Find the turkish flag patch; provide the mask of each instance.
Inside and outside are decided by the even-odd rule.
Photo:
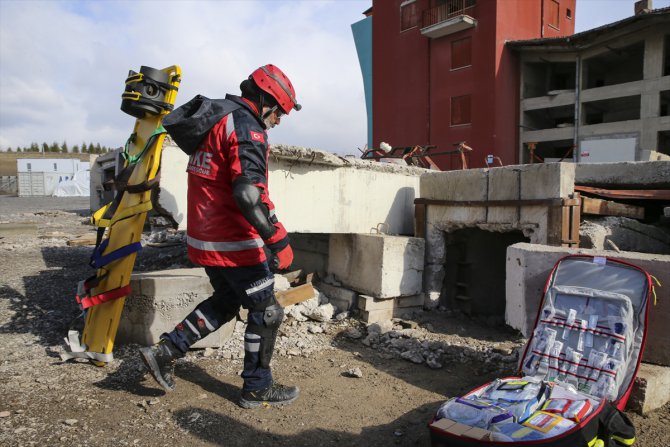
[[[251,139],[255,141],[260,141],[258,142],[264,143],[264,138],[262,133],[253,131],[250,131]]]

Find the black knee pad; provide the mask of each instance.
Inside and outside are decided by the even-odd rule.
[[[264,368],[269,368],[273,353],[278,331],[284,317],[284,310],[276,301],[273,296],[266,307],[262,308],[263,314],[263,321],[262,325],[253,323],[249,323],[248,328],[249,332],[260,336],[260,343],[259,356],[260,366]],[[262,309],[255,308],[249,310],[258,312]]]

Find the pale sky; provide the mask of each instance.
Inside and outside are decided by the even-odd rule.
[[[143,65],[160,68],[178,64],[184,73],[176,105],[184,103],[197,94],[213,97],[239,93],[239,83],[261,64],[272,63],[281,68],[292,81],[303,109],[284,118],[280,126],[270,131],[270,142],[316,148],[342,154],[359,154],[366,142],[366,117],[362,78],[350,25],[364,18],[362,12],[372,5],[372,0],[138,0],[130,1],[0,0],[0,148],[66,141],[70,147],[83,141],[97,143],[114,148],[123,144],[132,130],[135,119],[120,111],[121,95],[128,70],[138,70]],[[576,32],[610,23],[633,15],[634,0],[577,0]],[[654,8],[670,7],[670,0],[654,0]]]

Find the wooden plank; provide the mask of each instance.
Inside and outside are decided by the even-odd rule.
[[[86,234],[74,239],[69,240],[65,243],[69,246],[79,246],[96,245],[96,234],[92,233],[90,234]]]
[[[426,233],[425,229],[426,225],[426,205],[420,203],[415,205],[415,237],[420,238],[424,238]]]
[[[580,236],[579,231],[581,220],[581,202],[582,198],[580,193],[574,193],[577,200],[576,206],[571,207],[570,237],[573,242],[571,247],[578,248],[580,241]]]
[[[283,291],[274,292],[278,303],[283,307],[286,307],[290,305],[305,301],[315,296],[315,291],[311,283],[311,282]]]
[[[644,219],[644,208],[637,206],[618,203],[616,202],[599,199],[586,197],[582,197],[582,214],[602,215],[626,217],[638,219]]]

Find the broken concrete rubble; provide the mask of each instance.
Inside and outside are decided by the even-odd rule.
[[[670,254],[670,227],[645,224],[634,219],[623,217],[608,216],[601,218],[590,218],[581,222],[580,229],[580,247],[601,250],[628,251],[645,253]]]

